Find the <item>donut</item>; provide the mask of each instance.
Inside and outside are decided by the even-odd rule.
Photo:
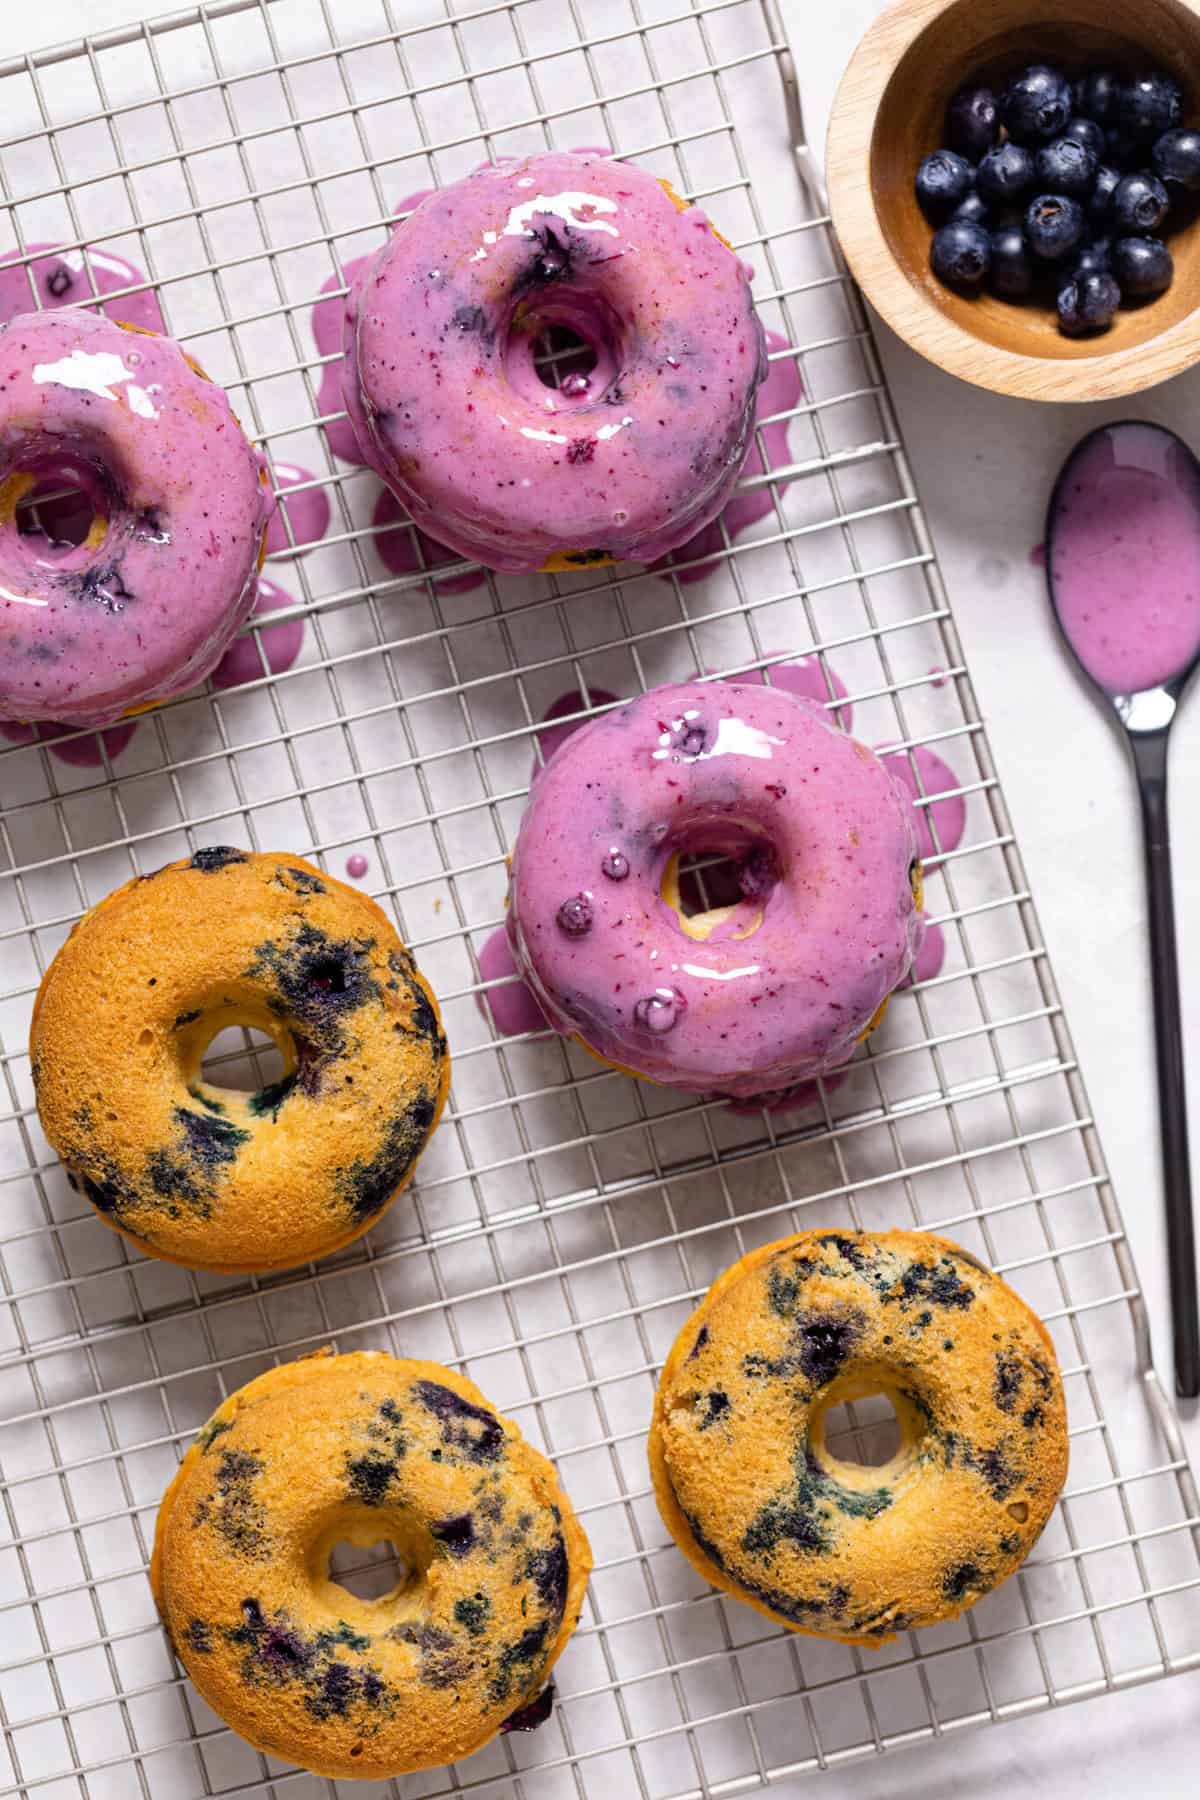
[[[74,307],[20,316],[0,330],[0,716],[96,727],[195,685],[211,672],[252,609],[267,523],[274,504],[263,460],[247,441],[221,388],[209,381],[176,342]],[[18,532],[16,514],[19,503],[48,483],[78,489],[93,509],[85,541],[73,546]]]
[[[176,1655],[208,1704],[253,1746],[320,1775],[379,1779],[455,1761],[482,1747],[539,1693],[578,1622],[591,1564],[590,1548],[552,1466],[469,1380],[437,1364],[365,1352],[335,1356],[328,1351],[266,1371],[224,1402],[191,1445],[159,1508],[151,1571],[154,1599]],[[377,1600],[362,1600],[327,1574],[330,1551],[339,1540],[363,1548],[390,1540],[403,1567],[397,1586]]]
[[[651,562],[688,540],[723,508],[740,473],[753,426],[755,394],[767,368],[764,335],[751,301],[748,270],[705,217],[648,172],[600,153],[555,153],[492,163],[422,201],[355,277],[346,307],[344,401],[363,454],[425,532],[460,554],[502,571],[572,568],[623,559]],[[581,338],[596,358],[589,374],[576,370],[556,389],[543,384],[533,361],[537,339],[555,328]]]
[[[716,682],[660,687],[592,721],[568,739],[534,781],[511,861],[507,928],[516,965],[552,1025],[617,1067],[679,1088],[749,1099],[827,1073],[849,1058],[911,966],[924,931],[913,808],[900,783],[876,756],[837,727],[821,707],[776,688]],[[732,904],[687,917],[680,893],[680,859],[705,851],[736,860],[739,892]]]
[[[204,1269],[260,1271],[293,1266],[345,1246],[373,1224],[410,1177],[441,1112],[449,1080],[449,1057],[435,999],[386,916],[367,896],[296,857],[213,846],[122,886],[84,916],[52,961],[35,1000],[30,1046],[35,1093],[43,1129],[75,1184],[105,1221],[155,1257]],[[272,1038],[283,1057],[282,1075],[254,1093],[218,1086],[202,1076],[202,1059],[214,1036],[231,1026],[252,1027]]]
[[[943,1238],[917,1231],[807,1231],[750,1252],[718,1279],[677,1337],[665,1364],[654,1407],[648,1450],[658,1508],[676,1543],[705,1580],[796,1631],[875,1646],[902,1631],[955,1617],[1007,1578],[1026,1557],[1051,1515],[1065,1478],[1068,1456],[1065,1400],[1053,1346],[1043,1324],[1014,1291],[970,1254]],[[892,1402],[900,1429],[899,1449],[881,1467],[841,1461],[827,1447],[825,1425],[830,1407],[880,1391]]]

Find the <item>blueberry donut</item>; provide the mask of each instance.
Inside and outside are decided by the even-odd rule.
[[[680,1088],[751,1098],[827,1073],[848,1059],[910,968],[923,936],[917,842],[909,797],[880,759],[837,727],[821,707],[776,688],[718,682],[659,688],[588,723],[560,748],[535,781],[512,859],[507,927],[516,963],[551,1023],[615,1066]],[[732,904],[687,916],[680,894],[680,859],[704,851],[737,862],[738,895]]]
[[[756,391],[766,372],[765,339],[751,300],[747,269],[699,208],[687,205],[654,175],[601,153],[556,153],[492,163],[425,199],[364,266],[348,296],[343,397],[363,454],[427,533],[463,556],[506,571],[564,568],[627,558],[649,563],[686,541],[724,508],[741,469],[753,424]],[[576,334],[595,357],[590,372],[575,371],[556,388],[544,385],[533,362],[536,341],[552,329]]]
[[[664,1521],[686,1557],[709,1582],[795,1630],[875,1646],[902,1630],[952,1619],[1007,1578],[1026,1557],[1050,1517],[1066,1475],[1069,1444],[1062,1384],[1049,1334],[1017,1294],[973,1257],[945,1239],[917,1232],[809,1231],[751,1252],[719,1278],[673,1343],[656,1397],[649,1447],[655,1493]],[[841,1461],[829,1449],[824,1428],[830,1407],[882,1391],[894,1407],[900,1431],[899,1450],[881,1467]]]
[[[151,1570],[154,1600],[177,1656],[208,1705],[255,1747],[323,1776],[381,1779],[454,1761],[482,1747],[539,1695],[578,1621],[591,1564],[590,1548],[549,1462],[463,1377],[434,1363],[328,1351],[265,1372],[223,1403],[188,1451],[160,1507]],[[403,1572],[392,1591],[375,1600],[361,1599],[328,1577],[329,1553],[338,1541],[365,1548],[383,1540],[393,1543]]]
[[[346,1245],[375,1221],[410,1177],[440,1114],[449,1080],[449,1056],[434,997],[384,913],[366,896],[295,857],[215,847],[128,883],[87,913],[55,957],[40,986],[30,1034],[33,1077],[42,1126],[74,1182],[104,1220],[154,1256],[200,1268],[263,1271],[300,1264]],[[240,1024],[272,1038],[284,1058],[280,1077],[255,1093],[217,1086],[202,1077],[202,1057],[217,1033]]]
[[[0,330],[0,717],[98,726],[193,686],[211,671],[252,609],[273,500],[263,460],[247,441],[221,388],[209,381],[175,341],[111,321],[100,314],[66,307],[54,312],[21,315]],[[17,531],[17,507],[48,482],[80,490],[92,507],[92,522],[83,543],[61,544]]]

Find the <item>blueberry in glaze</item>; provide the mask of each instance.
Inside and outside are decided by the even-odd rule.
[[[593,910],[590,898],[583,892],[563,902],[556,915],[559,926],[568,936],[582,936],[591,929],[593,921]]]

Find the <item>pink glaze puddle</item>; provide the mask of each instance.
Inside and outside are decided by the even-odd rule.
[[[36,310],[27,269],[32,271],[41,308],[52,309],[83,304],[112,292],[145,283],[147,276],[134,264],[117,254],[94,247],[83,250],[61,250],[53,243],[35,243],[28,246],[35,259],[25,266],[18,250],[0,257],[0,325],[21,314]],[[159,334],[167,331],[156,294],[148,289],[103,303],[100,310],[112,318]]]
[[[946,794],[947,798],[932,798],[930,804],[914,804],[921,858],[927,860],[954,850],[960,844],[965,830],[966,814],[965,797],[952,791],[961,786],[957,775],[936,753],[925,747],[918,747],[911,754],[918,767],[926,797]],[[883,757],[886,765],[917,802],[918,787],[908,754]],[[931,815],[936,821],[941,850],[935,848],[930,823]],[[878,753],[883,754],[890,746],[876,746]]]
[[[931,680],[931,685],[940,689],[947,685],[948,672],[943,665],[933,665],[927,672]]]
[[[550,1033],[551,1027],[532,993],[517,973],[505,927],[501,925],[487,939],[479,955],[481,980],[503,983],[477,996],[484,1017],[490,1017],[499,1036],[512,1036],[531,1032]]]
[[[742,494],[738,492],[720,516],[653,569],[664,579],[676,578],[683,583],[698,581],[712,572],[724,550],[723,524],[730,538],[773,511],[774,501],[770,485]],[[796,357],[788,355],[772,362],[757,397],[756,420],[769,419],[771,415],[792,412],[800,398],[802,386]],[[783,418],[761,426],[754,434],[742,474],[742,479],[783,467],[789,460],[787,437],[789,419]],[[789,339],[770,329],[765,335],[769,355],[790,349]],[[759,444],[760,437],[765,444],[768,458],[765,472]]]
[[[482,980],[502,983],[477,997],[480,1008],[501,1037],[552,1030],[536,999],[517,973],[505,927],[501,925],[486,941],[478,959]],[[926,796],[936,796],[929,805],[913,805],[922,858],[936,855],[929,817],[935,817],[942,853],[953,851],[963,839],[966,820],[966,797],[956,793],[959,779],[940,756],[923,746],[913,751]],[[542,760],[535,759],[530,781],[535,780],[558,749],[593,715],[582,712],[587,704],[581,691],[575,688],[559,695],[547,709],[536,734]],[[819,658],[814,656],[772,666],[771,683],[793,694],[827,704],[830,691]],[[812,1104],[819,1098],[816,1082],[806,1082],[786,1091],[745,1101],[728,1100],[731,1109],[742,1114],[793,1111]],[[899,985],[903,989],[934,978],[943,968],[946,946],[943,928],[930,922],[910,975]],[[889,767],[916,801],[918,786],[908,756],[886,758]],[[598,686],[590,690],[591,708],[615,704],[620,697]],[[849,692],[835,670],[827,670],[835,694],[843,698]],[[734,678],[744,684],[763,684],[765,676],[757,670]],[[824,1078],[826,1093],[834,1091],[847,1077],[836,1072]],[[847,702],[837,715],[848,730],[853,710]]]
[[[1076,450],[1064,471],[1055,497],[1050,572],[1059,623],[1083,669],[1109,694],[1127,695],[1157,687],[1186,670],[1200,652],[1200,471],[1186,446],[1156,427],[1130,422],[1099,430]]]
[[[280,501],[267,526],[266,549],[268,555],[291,551],[287,528],[289,522],[297,550],[315,543],[325,535],[330,521],[330,500],[323,486],[304,486],[317,480],[314,472],[296,464],[280,461],[273,464],[273,472]],[[303,486],[304,491],[290,496],[287,490]]]
[[[368,873],[369,863],[367,857],[361,853],[355,852],[348,857],[345,864],[346,873],[353,879],[360,880]]]
[[[238,638],[221,659],[211,676],[213,687],[227,689],[263,678],[263,668],[255,634]],[[262,654],[272,674],[279,674],[291,667],[298,657],[303,640],[304,624],[300,618],[267,627],[261,631]],[[253,617],[259,617],[297,604],[292,595],[267,578],[260,576]]]
[[[372,520],[376,552],[387,569],[395,575],[407,575],[459,563],[463,558],[410,524],[410,515],[388,488],[382,488],[375,503]],[[461,594],[483,585],[486,580],[486,571],[474,566],[454,575],[437,577],[432,585],[441,594]]]
[[[12,743],[45,743],[56,758],[69,765],[82,768],[103,766],[103,751],[112,762],[127,747],[137,728],[138,720],[132,720],[78,737],[72,735],[76,729],[72,726],[44,723],[36,727],[13,721],[0,722],[0,735]]]

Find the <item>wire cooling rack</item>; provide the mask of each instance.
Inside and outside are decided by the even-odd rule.
[[[271,1363],[329,1343],[439,1358],[464,1369],[555,1458],[594,1543],[598,1567],[547,1726],[499,1741],[465,1765],[390,1785],[390,1795],[706,1797],[1200,1666],[1200,1509],[1172,1416],[1151,1373],[1144,1312],[1020,865],[871,338],[805,169],[786,49],[773,6],[760,0],[514,0],[471,8],[372,0],[233,0],[0,67],[0,213],[14,249],[45,241],[122,253],[150,274],[170,327],[202,360],[273,458],[319,469],[334,521],[318,547],[288,546],[269,569],[296,599],[272,621],[304,620],[296,665],[252,680],[164,706],[97,767],[74,767],[43,742],[0,753],[2,1045],[0,1328],[0,1793],[59,1797],[330,1796],[340,1787],[267,1761],[224,1728],[179,1675],[156,1622],[144,1572],[158,1498],[190,1436],[221,1397]],[[695,583],[632,569],[485,582],[466,593],[384,568],[372,519],[378,484],[326,448],[310,307],[347,258],[377,245],[398,198],[505,151],[611,143],[704,204],[756,268],[757,301],[801,372],[786,461],[747,485],[768,490],[769,510]],[[933,744],[967,800],[966,836],[930,860],[928,900],[948,939],[943,971],[899,998],[846,1082],[800,1113],[740,1115],[617,1076],[554,1038],[497,1036],[480,1007],[479,951],[502,917],[505,871],[545,707],[564,691],[625,693],[702,671],[759,670],[813,652],[847,684],[857,734],[905,756]],[[140,1259],[79,1203],[49,1152],[34,1111],[25,1036],[37,979],[78,914],[131,874],[219,841],[313,853],[338,875],[353,850],[440,994],[455,1058],[452,1102],[413,1188],[362,1243],[322,1266],[273,1279],[215,1278]],[[739,1253],[800,1226],[934,1226],[991,1260],[1048,1320],[1065,1374],[1073,1440],[1067,1496],[1025,1570],[963,1619],[870,1653],[792,1636],[702,1585],[666,1536],[650,1496],[643,1442],[657,1367],[696,1296]],[[259,1047],[214,1047],[229,1082],[267,1078]]]

